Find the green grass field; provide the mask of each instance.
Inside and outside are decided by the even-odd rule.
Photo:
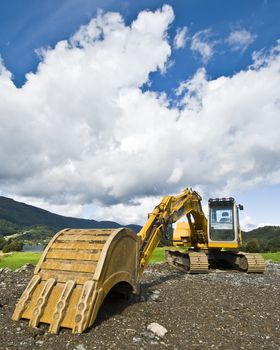
[[[0,254],[0,268],[7,267],[13,270],[15,270],[25,264],[30,263],[36,265],[41,255],[41,253],[26,252],[15,252],[10,255],[2,256]]]
[[[42,253],[24,252],[15,252],[10,255],[2,256],[0,254],[0,268],[7,267],[13,270],[17,269],[25,264],[30,263],[36,265]],[[164,259],[164,251],[165,247],[157,247],[151,259],[152,263],[162,262]],[[274,262],[280,262],[280,251],[275,253],[262,253],[265,260],[271,260]]]
[[[262,253],[262,257],[263,256],[265,260],[272,260],[274,262],[280,262],[280,252],[276,252],[274,253]]]
[[[155,263],[156,262],[162,262],[164,259],[164,249],[166,249],[166,247],[157,247],[155,251],[153,255],[152,254],[151,262]],[[263,258],[266,260],[271,260],[274,262],[280,262],[280,252],[277,252],[273,253],[262,253]],[[175,248],[173,247],[172,247],[173,249]]]
[[[157,247],[154,252],[150,261],[151,262],[155,263],[158,262],[162,262],[164,259],[164,249],[166,249],[166,247]]]

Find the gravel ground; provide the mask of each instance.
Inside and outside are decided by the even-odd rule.
[[[48,326],[42,325],[36,329],[30,328],[26,320],[15,322],[10,319],[16,302],[32,276],[33,266],[26,267],[17,272],[13,272],[6,269],[0,269],[0,350],[25,349],[85,350],[96,349],[228,349],[280,349],[280,315],[279,311],[280,271],[280,264],[267,263],[266,271],[263,275],[238,273],[212,272],[207,275],[185,275],[164,264],[151,264],[144,274],[141,295],[129,301],[124,300],[107,298],[102,307],[95,325],[85,333],[78,335],[72,335],[70,330],[62,330],[58,336],[47,333]],[[147,328],[153,321],[166,328],[167,332],[163,337],[159,337]]]

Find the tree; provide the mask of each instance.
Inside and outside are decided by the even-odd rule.
[[[8,242],[4,239],[6,238],[0,237],[0,250],[2,250],[7,243]]]
[[[274,252],[280,251],[280,238],[278,237],[276,237],[268,241],[267,246],[269,250],[269,251]]]
[[[254,239],[252,239],[248,241],[246,245],[246,251],[249,252],[260,252],[260,246],[258,241]]]
[[[18,240],[14,239],[15,240],[9,240],[3,248],[3,253],[5,253],[15,251],[22,251],[23,247],[23,242],[22,242]]]

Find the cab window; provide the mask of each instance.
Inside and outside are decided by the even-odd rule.
[[[210,239],[216,241],[231,241],[235,239],[233,219],[233,215],[232,208],[227,208],[219,207],[217,208],[211,208],[210,223]]]

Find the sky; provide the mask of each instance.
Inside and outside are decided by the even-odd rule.
[[[280,169],[280,41],[279,23],[280,2],[276,0],[216,0],[156,1],[25,0],[2,0],[0,7],[0,194],[65,215],[120,222],[143,224],[148,214],[164,195],[178,193],[186,187],[192,187],[202,193],[205,211],[208,198],[231,196],[244,205],[241,222],[244,229],[265,225],[279,225]]]

